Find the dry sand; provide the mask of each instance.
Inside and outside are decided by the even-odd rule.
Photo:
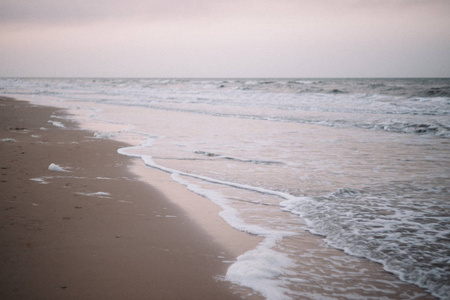
[[[62,129],[48,122],[52,114],[64,115],[64,111],[54,108],[40,107],[6,98],[0,98],[0,196],[0,299],[239,299],[240,295],[230,290],[230,283],[216,279],[224,275],[228,266],[224,261],[233,261],[240,250],[230,250],[206,232],[183,210],[167,199],[165,195],[151,186],[138,180],[137,176],[126,170],[132,163],[132,159],[117,154],[116,150],[124,145],[114,141],[94,139],[92,133],[77,129],[76,124],[66,120],[59,121],[67,127]],[[50,171],[48,167],[52,162],[64,168],[67,172]]]

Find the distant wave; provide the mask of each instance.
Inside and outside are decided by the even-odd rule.
[[[195,154],[203,155],[209,157],[214,157],[229,160],[240,162],[258,164],[267,164],[265,165],[272,164],[284,164],[283,162],[266,160],[250,159],[246,159],[233,157],[204,151],[194,151]]]
[[[338,90],[340,89],[334,89],[330,91],[327,93],[334,94],[346,94],[349,92]]]
[[[450,86],[446,86],[448,87],[438,87],[432,88],[422,91],[417,94],[418,97],[450,97]]]
[[[434,123],[436,124],[425,124],[419,123],[420,124],[409,123],[400,123],[396,122],[398,123],[384,124],[376,125],[376,128],[391,132],[407,133],[422,134],[433,135],[439,137],[450,138],[450,127],[446,126],[442,124]]]

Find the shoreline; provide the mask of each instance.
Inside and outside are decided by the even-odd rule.
[[[119,149],[141,144],[138,139],[99,139],[97,124],[87,122],[82,118],[71,119],[71,115],[78,116],[79,112],[66,108],[59,108],[34,102],[22,102],[10,99],[13,104],[23,104],[19,110],[29,110],[28,116],[34,116],[36,110],[49,110],[46,117],[42,117],[41,124],[32,129],[18,121],[22,116],[17,111],[15,117],[1,110],[2,129],[0,139],[3,154],[6,145],[18,148],[11,159],[17,162],[22,153],[30,154],[22,149],[27,143],[37,147],[31,149],[47,153],[38,157],[48,159],[51,147],[55,148],[52,155],[60,155],[62,148],[72,153],[66,153],[62,160],[48,160],[43,164],[38,160],[31,161],[34,166],[41,164],[39,175],[28,174],[16,187],[30,182],[41,187],[52,185],[58,186],[79,200],[86,201],[95,205],[85,212],[86,207],[75,203],[65,211],[72,213],[53,223],[66,226],[49,233],[59,238],[68,232],[67,228],[74,221],[73,212],[77,212],[76,226],[84,225],[74,236],[75,242],[64,240],[74,254],[80,251],[77,241],[84,242],[80,235],[89,232],[89,224],[96,224],[96,237],[111,248],[118,244],[108,239],[112,236],[119,241],[126,236],[130,241],[123,243],[120,255],[113,253],[112,257],[136,255],[131,264],[140,268],[133,280],[140,278],[137,285],[124,274],[100,270],[108,275],[108,280],[124,282],[112,297],[89,291],[97,287],[85,286],[82,290],[88,290],[95,299],[122,299],[128,295],[115,295],[130,286],[139,286],[140,295],[136,290],[132,297],[138,299],[148,296],[167,299],[198,298],[232,299],[241,296],[247,299],[259,299],[264,298],[258,292],[223,280],[229,266],[243,253],[253,255],[262,238],[235,230],[218,215],[220,208],[209,200],[192,192],[172,179],[170,173],[146,166],[142,159],[117,153]],[[294,273],[286,275],[294,282],[305,282],[289,286],[289,295],[308,295],[334,296],[325,286],[341,286],[347,290],[369,297],[386,296],[391,299],[436,299],[416,285],[400,281],[392,273],[385,271],[381,265],[365,259],[349,256],[340,250],[326,246],[323,239],[308,232],[299,231],[298,235],[284,238],[283,249],[273,249],[282,253],[291,247],[300,254],[293,269]],[[145,262],[147,269],[136,260],[148,259],[149,255],[160,255],[156,259],[161,267],[169,260],[172,271],[159,272],[156,280],[171,280],[171,283],[157,284],[147,288],[143,279],[152,267],[152,262]],[[179,281],[191,275],[190,271],[197,270],[192,276],[197,276],[199,269],[202,276],[209,276],[210,286],[204,288],[202,280],[193,279],[198,284],[179,286]],[[18,207],[4,205],[0,210],[3,214],[1,224],[2,236],[8,228],[9,217]],[[5,248],[1,248],[2,270],[16,262],[14,257],[2,256]],[[206,252],[200,253],[190,245],[180,250],[180,246],[186,245],[186,240],[178,242],[177,238],[188,239],[202,235],[194,241],[196,249]],[[40,219],[28,217],[30,221],[26,229],[30,232],[34,225],[41,232]],[[55,163],[70,172],[48,172],[49,163]],[[337,258],[337,262],[351,258],[351,262],[329,268],[330,258]],[[28,213],[41,206],[39,202],[28,202]],[[162,247],[168,243],[167,231],[176,235],[169,247]],[[237,281],[242,284],[253,288],[263,294],[267,292],[257,286]],[[86,218],[101,216],[102,220],[85,224]],[[127,236],[120,232],[123,223],[129,225]],[[96,239],[87,237],[89,245],[98,247]],[[22,243],[30,248],[35,245],[22,237]],[[315,251],[318,256],[312,261],[307,254]],[[176,295],[166,292],[176,284]],[[136,191],[141,187],[138,182],[142,183],[148,193]],[[0,280],[7,277],[12,273],[0,272]],[[160,237],[147,237],[146,233],[159,233]],[[5,170],[0,159],[3,175],[8,175],[8,165]],[[62,284],[58,286],[67,293],[68,285]],[[14,121],[14,126],[6,126],[8,118]],[[46,210],[47,215],[53,216],[57,211]],[[128,242],[140,250],[126,248]],[[100,250],[111,257],[110,249]],[[194,286],[195,292],[190,289],[186,293],[186,286]],[[12,219],[13,223],[20,217],[17,213]],[[173,277],[171,272],[185,272]],[[87,149],[91,154],[78,155]],[[28,299],[24,296],[9,299]],[[203,259],[211,264],[203,266]],[[106,286],[100,279],[101,289]],[[139,201],[133,200],[137,192]],[[29,294],[29,298],[36,299],[35,295]],[[121,261],[120,268],[127,269]],[[309,273],[321,275],[309,277]],[[373,286],[376,290],[365,290]],[[18,201],[9,199],[10,204]],[[28,282],[18,281],[25,286]],[[107,233],[108,237],[97,235]],[[67,128],[57,128],[64,124]],[[197,261],[193,265],[187,261]],[[129,266],[129,274],[134,273]],[[97,258],[102,254],[94,253]],[[41,267],[42,263],[33,262]],[[154,295],[152,289],[158,289]],[[215,294],[209,294],[212,288]],[[96,258],[89,258],[91,263]],[[156,241],[152,246],[147,244]],[[191,235],[191,231],[199,235]],[[135,241],[143,237],[143,241]],[[85,274],[92,277],[86,270]]]
[[[60,128],[48,122],[52,115],[68,115],[65,111],[59,108],[39,106],[10,98],[0,97],[1,121],[0,135],[2,156],[0,160],[2,193],[0,211],[1,215],[0,276],[1,282],[0,299],[78,299],[82,298],[105,299],[146,299],[150,298],[178,299],[182,298],[195,299],[240,299],[240,293],[248,294],[254,292],[244,288],[230,289],[233,285],[217,278],[223,278],[229,265],[225,263],[235,261],[237,256],[257,240],[250,241],[246,246],[229,244],[221,237],[213,236],[202,228],[202,224],[194,221],[191,215],[173,203],[166,193],[172,188],[162,191],[142,181],[140,177],[129,170],[136,160],[117,153],[117,149],[128,145],[113,140],[95,139],[90,131],[81,130],[76,123],[65,119],[57,120],[66,128]],[[60,166],[68,172],[52,171],[48,168],[51,162]],[[245,233],[236,231],[229,238],[234,238]]]

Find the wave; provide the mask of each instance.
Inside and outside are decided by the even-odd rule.
[[[185,186],[194,193],[209,199],[223,209],[219,214],[226,222],[236,229],[250,234],[259,236],[264,238],[256,248],[240,255],[234,263],[227,269],[226,279],[236,284],[249,287],[262,294],[268,299],[291,299],[284,294],[288,291],[284,286],[286,283],[278,277],[290,273],[289,268],[296,265],[286,253],[280,252],[273,249],[276,245],[283,237],[296,235],[296,233],[254,224],[249,224],[242,219],[239,212],[228,204],[228,202],[222,194],[216,191],[203,188],[183,178],[192,178],[207,182],[265,194],[271,194],[278,197],[291,197],[281,193],[275,192],[261,188],[230,182],[223,181],[208,177],[183,172],[156,164],[153,160],[151,156],[137,154],[132,150],[138,150],[143,146],[132,146],[118,149],[118,153],[123,155],[142,159],[147,166],[169,173],[173,180]],[[208,155],[208,152],[199,151],[201,154]]]
[[[217,104],[212,100],[206,97],[197,97],[192,101],[179,102],[177,96],[174,101],[167,99],[152,100],[140,102],[123,102],[111,100],[106,100],[105,104],[141,107],[163,110],[193,113],[224,117],[272,121],[277,122],[291,122],[341,128],[354,128],[374,130],[383,130],[389,132],[425,135],[429,135],[444,138],[450,138],[450,124],[445,123],[450,110],[444,101],[438,100],[435,104],[423,99],[412,99],[407,101],[389,102],[385,103],[385,98],[380,96],[363,99],[350,99],[352,100],[322,97],[316,95],[312,98],[304,98],[288,100],[282,98],[276,103],[270,102],[274,99],[269,98],[267,103],[265,99],[245,99],[250,103],[258,104],[247,104],[238,102]],[[253,105],[268,108],[271,114],[242,113],[249,105]],[[225,113],[220,107],[229,105],[234,108]],[[207,153],[211,156],[224,156],[221,154]],[[261,161],[261,163],[281,163],[279,162],[267,162]],[[335,97],[345,97],[337,93]],[[250,160],[246,161],[258,162],[258,160]],[[239,159],[230,157],[230,159]]]
[[[390,186],[366,188],[358,190],[351,188],[342,188],[326,196],[315,197],[308,201],[292,199],[282,202],[283,209],[299,216],[306,221],[309,229],[312,233],[323,236],[330,246],[340,249],[353,256],[364,257],[383,265],[386,270],[395,274],[403,280],[420,286],[428,290],[438,297],[444,298],[450,293],[450,267],[448,263],[448,252],[450,248],[443,241],[449,239],[448,217],[445,212],[449,206],[433,196],[437,193],[447,192],[427,189],[419,189],[414,185],[398,182]],[[405,195],[395,195],[395,190],[399,187],[409,192]],[[405,205],[404,200],[410,204]],[[399,197],[403,200],[398,201]]]
[[[327,93],[334,94],[348,94],[348,92],[339,90],[340,89],[334,89],[330,91]]]
[[[256,164],[263,164],[268,165],[273,164],[278,165],[282,165],[285,163],[278,161],[262,160],[254,159],[250,159],[238,158],[224,155],[205,151],[194,151],[195,154],[203,155],[208,157],[215,158],[213,157],[229,160],[240,162]]]
[[[406,133],[410,133],[424,135],[429,135],[446,138],[450,138],[450,127],[442,124],[436,123],[432,124],[428,123],[428,124],[417,123],[417,124],[406,122],[407,123],[399,122],[392,122],[388,124],[378,124],[373,127],[376,129],[381,129],[389,132]]]
[[[425,90],[422,91],[412,96],[423,97],[450,97],[450,86],[446,86],[448,87],[436,87]]]
[[[450,290],[448,283],[450,272],[446,254],[448,250],[442,240],[450,237],[450,231],[445,228],[447,205],[438,199],[433,198],[434,193],[441,193],[447,190],[417,188],[415,184],[396,182],[389,186],[374,187],[359,189],[344,187],[328,195],[317,197],[298,197],[288,193],[221,180],[167,168],[155,163],[150,156],[133,154],[129,151],[140,147],[119,148],[119,154],[141,158],[147,166],[171,173],[174,180],[186,186],[197,194],[207,197],[226,210],[220,215],[236,229],[264,237],[264,241],[255,249],[243,254],[229,269],[226,278],[235,283],[253,288],[269,298],[271,289],[280,292],[282,288],[275,278],[287,272],[292,262],[283,254],[272,249],[278,239],[295,234],[294,232],[280,231],[247,224],[237,217],[234,210],[222,201],[222,196],[216,192],[202,188],[181,178],[182,176],[212,183],[279,197],[284,200],[280,204],[281,209],[298,216],[306,222],[307,228],[311,233],[323,236],[329,245],[354,256],[367,258],[383,265],[386,270],[395,274],[403,280],[423,287],[439,297],[444,297]],[[261,269],[261,255],[272,262],[278,271],[268,273]],[[394,197],[402,197],[411,204],[405,206],[403,202],[396,201]],[[261,280],[271,284],[271,288],[267,289],[261,284]],[[251,266],[259,266],[250,275],[247,271]],[[397,189],[408,191],[405,195],[397,195]],[[209,155],[211,152],[199,151],[201,155]],[[253,275],[261,271],[257,280]],[[221,157],[217,154],[212,153],[212,157]],[[283,296],[282,292],[278,294],[274,298]]]

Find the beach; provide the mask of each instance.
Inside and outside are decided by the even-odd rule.
[[[448,79],[240,79],[6,78],[0,80],[5,96],[30,102],[9,101],[2,106],[3,135],[0,144],[5,154],[2,184],[27,190],[5,196],[3,235],[10,234],[4,245],[31,245],[24,248],[34,254],[47,253],[42,241],[61,256],[48,254],[51,259],[29,261],[25,266],[60,268],[55,285],[66,294],[76,280],[63,280],[66,272],[90,279],[76,292],[95,293],[94,282],[100,281],[99,295],[106,290],[120,298],[132,285],[134,295],[153,295],[155,289],[161,291],[154,298],[184,297],[188,299],[229,297],[279,299],[446,299],[449,290],[448,239],[449,160]],[[7,283],[27,286],[19,272],[15,279],[7,273]],[[34,126],[27,125],[44,106],[49,110]],[[20,261],[12,248],[5,248],[5,261]],[[22,224],[23,235],[14,234],[10,224]],[[220,296],[204,294],[206,290],[220,291]],[[58,245],[62,239],[72,253]],[[28,176],[12,175],[19,170]],[[44,272],[43,280],[53,273]],[[114,287],[105,289],[105,281]],[[16,244],[9,242],[20,236]]]
[[[226,247],[215,237],[206,232],[185,212],[172,202],[161,192],[138,178],[128,170],[134,159],[118,154],[116,150],[127,145],[107,139],[95,139],[92,132],[79,129],[76,123],[66,119],[49,123],[51,116],[62,116],[66,113],[58,108],[38,106],[8,98],[1,98],[0,103],[0,151],[1,183],[0,220],[0,299],[236,299],[240,298],[239,291],[230,289],[231,284],[223,279],[228,265],[237,258],[238,252],[254,245],[255,241],[238,243],[233,232],[227,236],[238,244],[234,247]],[[221,227],[221,219],[215,216],[217,229]],[[233,230],[240,238],[238,231],[230,227],[219,231]],[[247,293],[251,290],[240,290]]]
[[[107,1],[0,0],[0,125],[0,299],[218,299],[317,300],[450,300],[450,55],[450,1],[358,1],[160,1],[124,0]]]

